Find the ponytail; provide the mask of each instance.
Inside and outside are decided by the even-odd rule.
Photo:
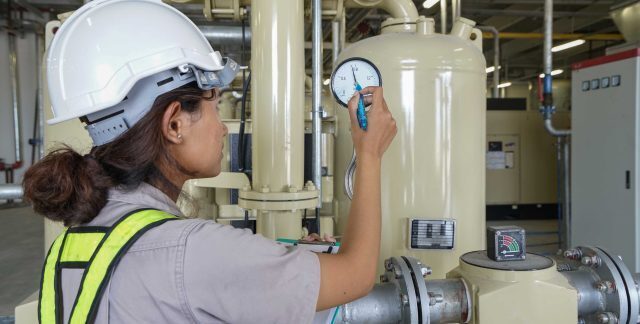
[[[62,221],[66,227],[91,221],[106,204],[109,189],[112,185],[110,177],[106,175],[99,163],[90,155],[82,156],[69,147],[65,146],[50,153],[42,160],[29,169],[25,173],[23,182],[25,198],[32,203],[35,211],[54,221]]]

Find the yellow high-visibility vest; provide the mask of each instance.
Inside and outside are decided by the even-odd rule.
[[[124,216],[111,227],[103,227],[87,226],[66,228],[54,241],[45,260],[42,276],[38,310],[38,316],[41,324],[61,324],[63,320],[61,277],[61,269],[66,268],[82,268],[84,272],[69,320],[70,324],[90,323],[94,322],[102,295],[108,283],[112,272],[126,252],[140,236],[150,229],[162,224],[167,221],[177,219],[174,215],[154,209],[144,209],[134,211]]]

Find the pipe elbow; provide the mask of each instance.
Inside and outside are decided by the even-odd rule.
[[[345,3],[346,7],[359,8],[379,8],[384,10],[394,18],[408,18],[412,21],[415,21],[419,16],[418,11],[413,1],[409,0],[349,0]]]
[[[557,129],[553,126],[552,121],[550,118],[544,120],[544,125],[546,130],[553,136],[570,136],[571,134],[571,130],[569,129]]]

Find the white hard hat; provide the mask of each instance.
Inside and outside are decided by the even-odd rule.
[[[229,85],[240,68],[232,59],[222,58],[219,52],[213,50],[198,28],[182,13],[159,0],[94,0],[81,7],[66,20],[57,32],[48,51],[47,60],[47,80],[54,118],[47,122],[52,124],[80,117],[87,116],[90,123],[87,127],[96,145],[107,143],[128,129],[147,113],[157,96],[195,80],[202,90]]]

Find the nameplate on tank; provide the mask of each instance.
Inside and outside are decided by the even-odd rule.
[[[414,219],[409,219],[408,248],[413,249],[438,250],[451,250],[454,248],[455,232],[455,220],[440,220]]]

